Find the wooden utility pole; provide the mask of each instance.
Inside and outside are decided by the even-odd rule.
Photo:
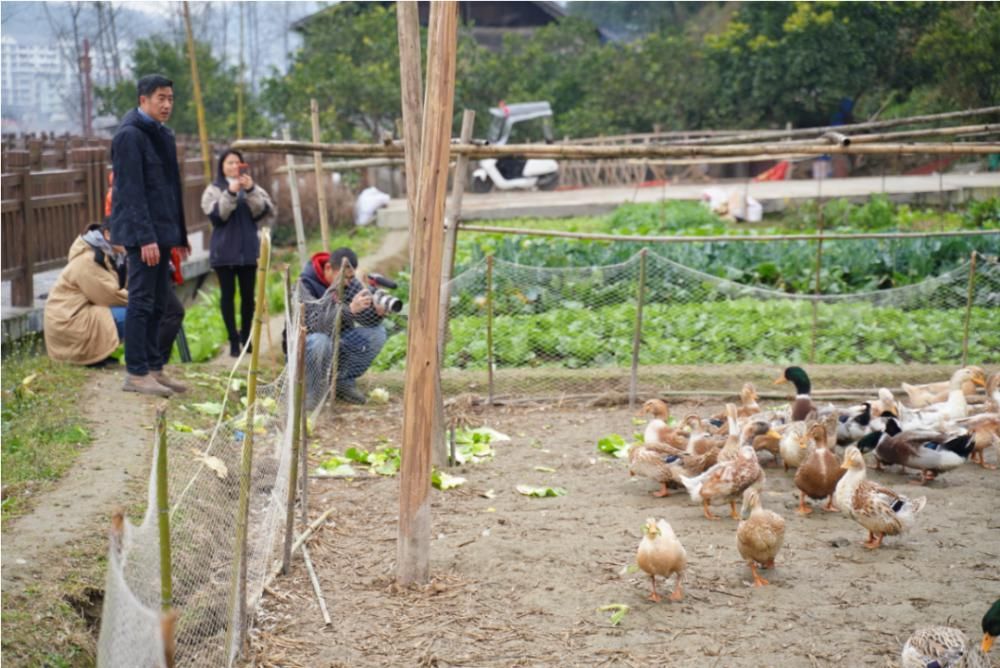
[[[413,239],[420,160],[422,117],[423,113],[420,28],[417,2],[402,1],[396,3],[398,40],[399,44],[403,137],[405,148],[405,169],[410,239]],[[413,246],[411,242],[411,267]]]
[[[185,25],[186,39],[191,72],[194,98],[196,109],[200,143],[203,162],[206,185],[211,182],[210,155],[204,108],[197,64],[196,51],[192,29],[189,6],[189,2],[185,0],[183,4],[183,13]]]
[[[451,0],[432,3],[428,36],[428,56],[427,107],[422,126],[420,173],[416,202],[417,215],[413,223],[412,254],[412,279],[406,377],[405,382],[402,458],[397,566],[397,581],[401,585],[426,582],[429,576],[431,447],[434,425],[434,406],[424,398],[433,393],[439,372],[437,348],[439,305],[443,248],[443,219],[447,187],[456,62],[458,2]]]
[[[328,217],[326,193],[326,182],[322,165],[322,153],[317,151],[313,153],[320,227],[323,246],[323,251],[330,252]],[[318,101],[314,98],[310,100],[311,128],[313,142],[317,143],[321,141],[320,131]]]

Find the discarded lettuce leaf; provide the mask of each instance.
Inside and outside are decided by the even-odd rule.
[[[223,410],[223,404],[216,402],[203,402],[201,403],[195,403],[191,405],[195,410],[204,414],[212,416],[217,416],[221,414]]]
[[[462,485],[466,482],[465,478],[450,475],[450,474],[435,469],[432,473],[431,479],[433,487],[434,487],[440,490],[445,490],[457,487]]]
[[[597,608],[597,612],[611,612],[609,620],[612,625],[616,626],[621,622],[625,615],[629,612],[630,608],[627,604],[609,604]]]
[[[537,497],[557,497],[566,495],[568,491],[559,487],[539,487],[527,485],[516,485],[516,491],[523,495]]]
[[[616,458],[622,459],[628,456],[629,445],[622,436],[613,433],[598,440],[597,449]]]
[[[195,460],[203,463],[208,468],[215,472],[218,478],[225,479],[228,473],[228,470],[224,462],[219,458],[211,455],[207,455],[196,448],[192,448],[192,451],[195,455]]]
[[[552,473],[556,472],[556,469],[550,467],[544,466],[534,466],[534,470],[539,472]]]
[[[385,388],[377,387],[370,390],[368,397],[373,403],[380,404],[387,404],[390,398],[389,392]]]

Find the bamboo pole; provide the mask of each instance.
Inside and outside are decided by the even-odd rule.
[[[293,212],[293,216],[296,234],[296,244],[300,262],[300,266],[304,266],[309,258],[306,247],[304,227],[297,175],[295,171],[294,156],[290,153],[286,153],[286,165],[288,169],[288,181]],[[286,142],[290,140],[290,130],[286,125],[283,129],[283,136]]]
[[[752,131],[741,134],[690,140],[688,144],[710,144],[724,142],[738,142],[759,139],[764,139],[818,136],[828,131],[834,131],[842,133],[858,130],[865,130],[899,126],[983,115],[991,115],[1000,113],[1000,106],[995,106],[969,110],[900,118],[881,121],[864,122],[845,125],[795,129]]]
[[[487,351],[488,373],[488,404],[493,406],[494,394],[494,359],[493,336],[493,320],[494,316],[493,287],[494,257],[491,253],[487,258],[486,287],[487,327]]]
[[[241,0],[238,2],[239,8],[239,61],[238,66],[237,97],[237,123],[236,136],[237,140],[243,139],[244,113],[244,79],[245,75],[244,40],[244,17],[245,3]]]
[[[183,9],[187,47],[190,63],[194,99],[196,110],[200,144],[206,185],[212,181],[210,162],[210,154],[204,107],[197,63],[196,50],[192,30],[189,6],[189,2],[185,0],[182,5]]]
[[[447,171],[455,85],[458,5],[454,0],[431,3],[428,42],[426,105],[422,126],[419,175],[416,203],[417,214],[413,226],[411,261],[413,266],[405,383],[397,570],[397,582],[403,586],[426,582],[429,576],[431,444],[435,410],[423,399],[432,390],[439,371],[437,348],[441,270],[443,251],[443,223],[448,176]]]
[[[614,146],[585,146],[558,144],[515,144],[499,145],[453,144],[450,149],[453,155],[464,155],[471,159],[497,158],[506,156],[519,155],[525,158],[546,158],[568,160],[606,160],[626,158],[647,158],[786,155],[790,152],[806,155],[846,154],[897,155],[969,155],[997,153],[1000,149],[1000,142],[929,143],[894,143],[852,144],[848,146],[835,146],[818,142],[814,144],[791,144],[786,143],[714,145],[643,144]],[[247,151],[293,153],[307,153],[318,151],[326,155],[343,156],[374,156],[399,157],[405,154],[404,146],[397,144],[373,144],[347,143],[325,144],[271,140],[241,140],[234,143],[234,148]]]
[[[620,235],[596,233],[580,233],[551,230],[527,229],[465,224],[461,224],[461,231],[484,233],[567,238],[581,240],[595,240],[646,243],[691,243],[732,242],[743,243],[785,241],[816,241],[819,235],[809,234],[765,235],[667,236]],[[944,237],[960,237],[983,236],[1000,234],[1000,230],[954,230],[948,231],[901,233],[859,233],[853,234],[841,233],[825,234],[821,237],[825,240],[894,239]]]
[[[638,380],[638,367],[641,338],[642,321],[647,268],[647,249],[643,248],[640,252],[639,263],[639,273],[637,291],[637,306],[633,339],[629,399],[629,408],[634,410],[636,400]]]
[[[962,350],[962,367],[966,366],[968,361],[968,344],[971,316],[971,311],[974,297],[974,293],[976,270],[976,259],[977,255],[976,251],[972,251],[970,261],[970,271],[967,292],[967,301],[964,328]]]
[[[365,158],[361,159],[322,162],[321,166],[324,171],[338,171],[371,167],[384,166],[397,166],[406,164],[404,160],[397,158]],[[281,166],[273,171],[277,174],[286,174],[290,171],[306,171],[313,170],[316,168],[305,165],[290,164],[286,166]]]
[[[412,240],[414,222],[416,218],[421,144],[421,133],[424,103],[422,97],[423,92],[421,66],[421,42],[418,9],[418,2],[397,2],[397,27],[400,62],[401,101],[403,124],[403,138],[405,146],[405,172],[410,236]]]
[[[818,228],[819,232],[817,242],[815,266],[815,277],[814,294],[817,298],[821,293],[821,277],[823,234],[823,211],[821,202],[819,210]],[[815,364],[816,344],[818,333],[818,299],[812,300],[812,325],[810,355],[810,363]]]
[[[161,609],[165,612],[172,608],[172,569],[169,512],[167,451],[166,420],[165,407],[157,410],[156,417],[156,426],[158,441],[156,470],[158,518],[160,546]]]
[[[308,413],[304,409],[301,414],[300,437],[301,441],[300,450],[300,458],[299,467],[302,474],[300,477],[300,519],[303,525],[308,523],[308,482],[309,478],[308,471]],[[305,397],[305,373],[298,381],[301,386],[302,397]]]
[[[318,209],[319,207],[319,219],[323,248],[326,252],[330,250],[328,216],[326,192],[326,181],[322,166],[322,154],[318,151],[313,153]],[[311,128],[313,142],[321,142],[318,102],[313,97],[310,101]]]
[[[318,601],[324,621],[325,626],[329,626],[333,623],[329,614],[321,587],[306,546],[302,545],[301,549],[304,561],[313,589]]]
[[[263,326],[262,311],[266,274],[269,266],[270,250],[270,232],[262,229],[257,275],[257,298],[253,328],[251,336],[252,346],[247,392],[246,424],[242,452],[239,504],[237,514],[236,552],[231,587],[233,598],[230,605],[225,647],[228,659],[232,658],[233,641],[235,637],[237,652],[241,651],[246,637],[247,605],[246,596],[247,542],[249,511],[249,491],[253,460],[254,422],[255,417],[259,368],[259,347],[261,330]]]
[[[292,442],[292,451],[290,459],[287,497],[284,551],[282,565],[282,573],[287,575],[290,569],[292,540],[294,532],[294,506],[298,483],[298,475],[300,452],[300,433],[303,397],[303,384],[299,381],[304,377],[305,347],[306,338],[305,315],[305,305],[300,303],[298,334],[297,338],[293,395]],[[304,477],[308,475],[308,471],[301,471]]]
[[[338,272],[336,286],[336,299],[339,305],[334,318],[333,329],[331,333],[332,349],[330,376],[330,383],[329,406],[333,406],[336,400],[336,385],[338,377],[340,352],[341,330],[343,319],[343,308],[349,308],[349,304],[344,304],[344,282],[345,270],[349,263],[348,258],[343,257]]]
[[[176,649],[175,632],[177,617],[177,613],[175,609],[171,609],[162,613],[160,619],[160,631],[163,644],[164,654],[164,665],[168,668],[174,668],[175,664]]]

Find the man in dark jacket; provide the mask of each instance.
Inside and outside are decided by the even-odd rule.
[[[137,86],[139,106],[125,114],[112,142],[111,155],[115,176],[111,218],[112,243],[126,247],[129,297],[126,316],[125,337],[125,358],[128,373],[123,390],[165,397],[186,390],[184,385],[162,373],[165,360],[158,342],[160,324],[170,287],[169,265],[172,248],[178,248],[183,260],[190,251],[183,212],[182,187],[173,132],[163,125],[170,117],[173,105],[173,82],[160,75],[148,75],[139,79]]]
[[[299,298],[306,308],[307,337],[306,342],[306,403],[310,409],[317,404],[328,386],[333,348],[332,336],[338,312],[341,312],[340,337],[336,390],[337,398],[350,403],[365,404],[367,399],[356,387],[355,382],[369,367],[384,345],[387,337],[382,321],[386,311],[382,305],[373,303],[372,295],[354,275],[358,265],[357,255],[350,248],[339,248],[330,253],[322,252],[314,254],[303,270],[299,280]],[[343,301],[337,299],[337,283],[342,264],[345,259]]]

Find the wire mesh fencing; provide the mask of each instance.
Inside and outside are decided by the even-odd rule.
[[[995,256],[976,255],[975,267],[969,259],[940,274],[903,287],[841,294],[806,294],[752,286],[718,276],[738,272],[685,265],[666,255],[705,259],[682,248],[664,250],[642,249],[624,262],[602,266],[563,268],[533,267],[487,257],[454,278],[450,286],[448,339],[442,369],[446,394],[472,390],[482,395],[563,398],[618,392],[648,392],[663,388],[663,367],[678,365],[777,364],[870,364],[874,363],[987,364],[1000,362],[1000,267]],[[384,369],[402,368],[405,363],[405,337],[400,337],[375,364]],[[813,261],[804,244],[790,244],[788,254],[797,261]],[[838,266],[837,271],[862,271],[858,268]]]

